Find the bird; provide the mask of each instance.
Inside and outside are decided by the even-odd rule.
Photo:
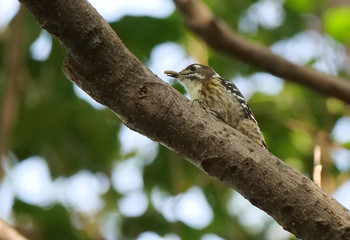
[[[244,97],[237,87],[233,83],[217,74],[211,67],[200,64],[191,64],[181,71],[179,72],[168,70],[163,73],[178,80],[186,89],[192,102],[199,104],[204,110],[248,137],[259,145],[268,150],[264,137],[253,114]]]

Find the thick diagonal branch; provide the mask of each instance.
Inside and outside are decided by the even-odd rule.
[[[214,18],[210,10],[198,0],[174,0],[178,9],[181,13],[187,26],[200,37],[210,46],[216,50],[254,66],[279,77],[301,84],[324,94],[340,99],[349,104],[350,104],[350,82],[338,77],[327,75],[307,67],[297,65],[281,57],[274,54],[266,47],[259,45],[241,37],[231,29],[222,21],[217,18]]]
[[[345,236],[350,237],[350,213],[330,196],[325,193],[311,181],[262,148],[250,142],[248,138],[213,117],[200,108],[190,103],[187,99],[161,80],[145,67],[124,45],[116,34],[95,10],[85,0],[21,0],[22,4],[30,10],[41,26],[57,37],[67,50],[67,56],[63,69],[68,78],[83,89],[91,96],[114,111],[129,127],[166,146],[179,154],[210,175],[220,180],[239,192],[254,204],[272,216],[287,230],[304,239],[341,239]]]

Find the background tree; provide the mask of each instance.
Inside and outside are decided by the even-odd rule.
[[[90,106],[75,95],[71,83],[67,82],[59,67],[65,54],[62,48],[54,41],[49,59],[41,63],[28,54],[26,50],[36,37],[40,30],[28,14],[20,12],[7,30],[3,32],[2,48],[6,50],[2,64],[6,63],[6,71],[2,71],[8,83],[3,85],[3,111],[8,109],[2,120],[2,147],[7,146],[11,150],[4,161],[5,174],[1,187],[10,205],[14,192],[18,200],[14,201],[12,216],[18,226],[26,226],[22,231],[34,238],[94,238],[112,236],[146,238],[145,231],[151,230],[162,236],[172,232],[184,239],[211,237],[205,233],[214,233],[224,238],[251,239],[272,238],[268,235],[274,225],[263,220],[249,229],[244,218],[252,219],[238,205],[240,199],[224,186],[210,179],[175,155],[164,148],[153,144],[154,149],[142,153],[129,148],[125,141],[128,135],[125,128],[119,126],[117,118],[107,110],[92,111]],[[272,152],[310,177],[313,171],[313,146],[320,145],[322,150],[323,176],[323,188],[330,193],[346,180],[348,167],[347,163],[346,136],[337,133],[345,130],[348,120],[346,106],[341,101],[316,94],[312,90],[273,78],[268,75],[254,73],[256,70],[239,62],[235,62],[209,49],[192,35],[184,34],[181,18],[175,13],[165,19],[155,19],[147,17],[126,17],[112,24],[129,49],[152,68],[168,69],[181,68],[180,64],[187,64],[185,56],[173,66],[162,66],[155,59],[160,47],[153,49],[156,44],[171,41],[183,44],[198,61],[211,64],[224,77],[235,76],[238,72],[247,79],[235,78],[236,83],[249,83],[256,92],[249,101],[264,132]],[[316,67],[346,75],[345,46],[316,32],[313,23],[321,18],[329,29],[324,29],[344,44],[348,41],[346,32],[332,29],[332,21],[339,21],[345,30],[347,21],[342,19],[347,8],[334,8],[324,13],[311,4],[280,3],[265,1],[237,3],[210,7],[228,23],[255,41],[259,41],[282,53],[288,52],[288,45],[292,45],[293,41],[312,42],[308,48],[302,48],[301,56],[286,56]],[[272,30],[264,15],[260,19],[259,15],[269,4],[281,13],[280,24]],[[191,203],[191,197],[206,215],[200,215],[202,222],[186,217],[186,204]],[[273,94],[260,86],[269,81],[268,87],[285,85]],[[298,17],[300,12],[319,13],[309,18]],[[326,54],[319,54],[319,49],[311,49],[319,41]],[[26,186],[29,178],[32,182],[41,170],[41,179]],[[300,25],[308,23],[308,31]],[[47,175],[48,165],[53,179]],[[47,189],[55,189],[56,194],[50,193]],[[338,161],[334,168],[332,163],[333,159]],[[151,196],[147,210],[147,196]],[[79,200],[79,195],[90,201]],[[334,138],[337,142],[330,138],[331,131]],[[137,205],[133,204],[133,199],[137,199]],[[226,211],[227,206],[230,210],[231,216]],[[215,217],[211,218],[211,207]],[[287,235],[276,239],[287,239]],[[247,23],[249,32],[243,26]],[[43,158],[29,158],[33,156],[40,156]],[[32,193],[41,196],[36,199]],[[128,176],[132,176],[133,181],[128,180]],[[168,209],[177,209],[173,213]],[[324,9],[329,6],[324,2]],[[336,56],[333,62],[332,55]]]

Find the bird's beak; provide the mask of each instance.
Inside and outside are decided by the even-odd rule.
[[[176,78],[180,78],[180,73],[170,70],[166,70],[168,71],[164,71],[165,74],[170,77]]]

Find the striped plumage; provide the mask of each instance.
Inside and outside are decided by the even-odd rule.
[[[267,149],[266,143],[252,112],[241,93],[235,85],[229,81],[221,77],[211,68],[207,66],[199,64],[190,65],[180,72],[168,71],[164,71],[167,75],[178,79],[180,82],[186,89],[189,94],[192,101],[197,102],[209,113],[215,116],[219,119],[242,133],[262,146]]]

